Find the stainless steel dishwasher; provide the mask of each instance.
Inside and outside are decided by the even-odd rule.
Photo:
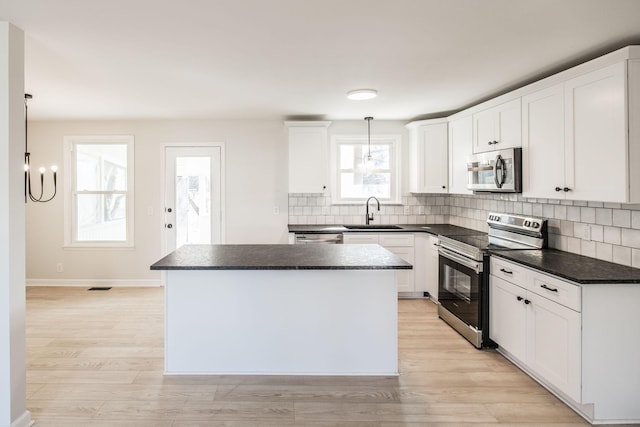
[[[343,244],[343,233],[295,233],[295,244]]]

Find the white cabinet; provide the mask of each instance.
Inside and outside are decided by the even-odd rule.
[[[522,98],[523,147],[523,193],[524,197],[630,203],[640,201],[640,174],[633,165],[640,161],[640,136],[634,130],[633,108],[640,102],[640,90],[633,91],[634,87],[640,86],[640,68],[632,61],[624,61],[587,73],[551,87],[527,95]]]
[[[576,401],[581,400],[581,352],[580,348],[581,332],[580,290],[578,286],[540,273],[525,269],[515,264],[493,258],[491,267],[490,290],[490,336],[500,347],[502,352],[506,352],[533,372]],[[560,300],[571,306],[563,305]]]
[[[626,63],[620,63],[570,80],[565,83],[565,156],[567,160],[565,174],[565,185],[569,190],[566,197],[571,199],[622,202],[628,201],[629,168],[634,166],[628,163],[627,140]]]
[[[326,121],[300,122],[285,122],[288,132],[288,170],[289,174],[288,181],[288,193],[323,193],[329,185],[328,140],[328,128],[331,123]]]
[[[640,297],[640,286],[636,283],[591,283],[580,285],[492,255],[490,282],[490,337],[499,344],[499,351],[594,424],[615,423],[640,423],[640,407],[637,403],[640,395],[640,365],[638,361],[640,341],[630,338],[637,336],[637,327],[640,323],[640,311],[636,308]]]
[[[426,254],[426,290],[429,294],[431,300],[436,301],[438,300],[439,274],[439,257],[438,250],[439,240],[437,236],[429,235],[428,240],[429,238]]]
[[[415,285],[415,270],[420,268],[416,266],[414,234],[410,233],[368,233],[354,232],[352,233],[344,233],[343,240],[344,244],[378,244],[384,247],[388,250],[414,266],[414,269],[408,270],[397,270],[397,280],[398,292],[416,292]]]
[[[409,123],[407,127],[410,133],[409,147],[410,175],[410,193],[446,193],[448,184],[448,152],[447,123],[446,119],[437,119]]]
[[[522,106],[523,148],[522,152],[523,172],[523,196],[535,198],[564,198],[565,192],[559,192],[565,185],[564,116],[564,84],[559,84],[523,97]]]
[[[517,98],[473,114],[473,149],[474,153],[517,147],[521,147],[521,109],[520,98]]]
[[[472,115],[449,121],[448,127],[449,151],[449,193],[456,194],[472,194],[472,191],[468,190],[467,186],[468,182],[467,159],[472,153],[473,139],[473,126]]]

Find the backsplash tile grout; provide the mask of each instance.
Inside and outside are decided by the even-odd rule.
[[[518,194],[454,195],[432,194],[405,194],[402,198],[402,205],[382,205],[379,213],[372,204],[375,224],[441,224],[446,223],[487,232],[486,217],[490,211],[529,215],[548,219],[549,247],[615,263],[640,268],[640,204],[629,205],[614,203],[559,200],[551,199],[527,199]],[[288,224],[364,224],[365,208],[363,203],[351,205],[332,205],[330,196],[323,194],[289,193]],[[409,213],[405,214],[404,207],[409,206]]]

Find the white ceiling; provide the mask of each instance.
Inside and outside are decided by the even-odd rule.
[[[29,104],[30,119],[162,119],[167,118],[282,119],[286,118],[359,119],[371,114],[377,119],[411,120],[460,109],[556,71],[629,44],[640,44],[640,0],[192,0],[170,1],[146,0],[0,0],[0,20],[14,23],[25,31],[26,91],[35,96]],[[377,88],[380,97],[371,101],[348,101],[345,92],[361,88]]]

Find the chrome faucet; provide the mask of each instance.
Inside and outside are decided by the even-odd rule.
[[[372,196],[367,199],[366,206],[366,213],[365,222],[368,226],[370,223],[374,218],[373,213],[369,214],[369,202],[373,199],[376,201],[377,205],[377,210],[380,211],[380,203],[379,201],[376,197]]]

